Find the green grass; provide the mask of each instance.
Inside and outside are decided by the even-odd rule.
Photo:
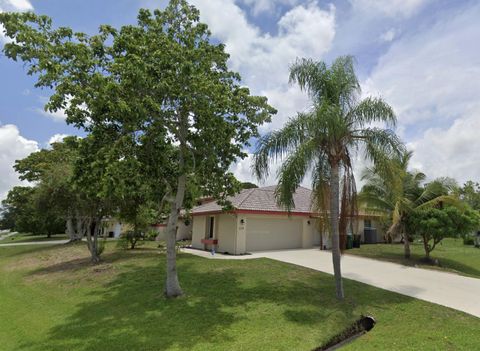
[[[408,260],[404,258],[403,244],[379,244],[363,245],[359,248],[349,250],[345,253],[398,263],[410,266],[418,266],[424,268],[428,268],[439,269],[469,276],[480,278],[480,249],[474,247],[469,245],[464,245],[462,239],[457,239],[447,238],[435,247],[431,254],[431,259],[438,259],[440,266],[434,266],[427,264],[423,261],[424,255],[423,245],[417,242],[411,244],[411,259]]]
[[[45,235],[32,235],[28,233],[18,233],[0,241],[0,244],[12,243],[21,242],[40,242],[44,241],[65,240],[69,237],[65,234],[57,234],[53,235],[49,238]]]
[[[311,350],[321,345],[363,314],[372,314],[379,322],[371,332],[347,346],[344,350],[474,350],[480,343],[480,319],[463,313],[345,279],[346,301],[338,302],[334,297],[334,281],[329,275],[296,266],[265,259],[245,260],[211,260],[181,253],[178,262],[179,277],[186,296],[168,301],[162,295],[165,257],[150,243],[135,251],[121,251],[115,248],[115,243],[107,243],[103,264],[90,266],[84,243],[74,245],[44,246],[31,246],[0,248],[0,350],[50,350]]]

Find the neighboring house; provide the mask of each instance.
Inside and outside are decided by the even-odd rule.
[[[106,217],[102,219],[102,236],[113,238],[119,238],[122,232],[126,230],[126,225],[128,228],[128,225],[122,224],[122,222],[117,219],[113,217]]]
[[[178,220],[177,224],[177,228],[176,239],[179,240],[188,240],[192,238],[192,221],[185,216],[181,215]],[[157,241],[166,241],[166,231],[167,223],[159,223],[161,224],[156,224],[152,226],[152,227],[159,232],[156,238]]]
[[[119,238],[122,233],[129,230],[133,230],[133,227],[127,223],[123,223],[117,219],[113,217],[105,217],[102,221],[102,236],[114,238]],[[184,240],[192,238],[192,223],[185,214],[181,214],[178,220],[177,229],[177,240]],[[161,223],[159,224],[152,225],[152,228],[158,231],[158,236],[156,237],[156,241],[165,240],[166,223]]]
[[[320,235],[323,235],[323,243],[328,249],[331,245],[328,233],[320,233],[318,224],[319,214],[312,209],[312,191],[306,188],[299,187],[294,195],[295,207],[290,213],[277,205],[274,192],[277,186],[269,186],[260,188],[246,189],[229,199],[233,207],[231,211],[222,211],[222,207],[213,201],[205,203],[192,209],[193,226],[192,231],[192,247],[199,249],[211,250],[215,244],[215,251],[239,255],[254,251],[284,249],[307,248],[320,244]],[[362,235],[363,241],[364,227],[369,226],[373,228],[376,224],[376,217],[363,214],[357,218],[358,233]],[[384,235],[377,230],[375,241],[381,241]]]

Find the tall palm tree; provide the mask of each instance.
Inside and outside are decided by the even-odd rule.
[[[365,169],[362,175],[362,180],[366,181],[358,198],[360,204],[366,205],[368,209],[382,213],[392,221],[386,235],[390,242],[393,238],[401,236],[404,242],[404,258],[410,258],[410,237],[406,229],[407,218],[416,208],[431,206],[444,202],[455,205],[459,203],[457,197],[448,194],[457,186],[449,179],[438,179],[422,187],[422,184],[426,178],[425,173],[407,170],[413,153],[409,150],[399,157],[395,157],[378,167],[375,166]]]
[[[352,157],[356,151],[364,151],[365,157],[377,164],[383,162],[388,155],[397,154],[403,149],[402,143],[392,130],[370,126],[373,122],[381,122],[391,126],[395,126],[396,118],[391,107],[379,98],[359,99],[361,91],[354,69],[353,57],[347,56],[337,58],[329,68],[325,63],[306,59],[297,60],[290,68],[290,83],[298,83],[301,89],[309,95],[312,105],[306,112],[299,113],[288,121],[282,129],[265,135],[259,140],[254,157],[254,170],[258,178],[267,177],[271,163],[280,160],[284,161],[277,174],[278,186],[276,193],[278,203],[289,209],[294,207],[293,194],[308,172],[313,172],[312,188],[319,208],[328,206],[330,230],[332,241],[332,254],[337,298],[344,299],[343,285],[341,277],[339,231],[346,230],[346,218],[355,214],[355,183],[352,167]]]

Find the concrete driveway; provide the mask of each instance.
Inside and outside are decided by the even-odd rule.
[[[343,277],[395,292],[455,309],[480,317],[480,279],[465,277],[456,274],[417,268],[355,256],[343,255],[342,260],[342,273]],[[215,256],[203,251],[189,250],[187,252],[205,257],[222,259],[229,258],[239,259],[244,258],[250,259],[264,257],[305,267],[333,275],[331,253],[327,251],[322,251],[318,249],[306,249],[256,252],[251,255],[241,256],[228,256],[216,254]]]

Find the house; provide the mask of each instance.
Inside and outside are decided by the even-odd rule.
[[[188,240],[192,238],[192,224],[191,220],[183,216],[178,217],[177,227],[176,240]],[[165,221],[165,223],[156,224],[151,226],[159,233],[156,237],[156,241],[166,241],[166,229],[167,225]]]
[[[102,231],[101,235],[104,237],[117,238],[119,238],[122,232],[126,230],[125,228],[125,224],[113,217],[105,217],[101,220],[102,224]]]
[[[276,186],[271,186],[244,190],[229,199],[234,209],[226,212],[214,201],[204,203],[192,209],[192,247],[199,249],[211,250],[215,245],[215,251],[237,255],[255,251],[303,248],[309,248],[320,244],[322,235],[322,244],[328,248],[331,244],[328,233],[320,233],[319,226],[320,214],[312,210],[312,191],[300,186],[294,194],[295,207],[290,213],[277,205],[275,194]],[[358,231],[364,241],[364,232],[369,234],[371,240],[371,232],[375,234],[373,241],[381,241],[384,236],[381,232],[372,230],[376,225],[376,217],[364,214],[357,217]],[[364,231],[365,227],[369,226],[370,230]]]

